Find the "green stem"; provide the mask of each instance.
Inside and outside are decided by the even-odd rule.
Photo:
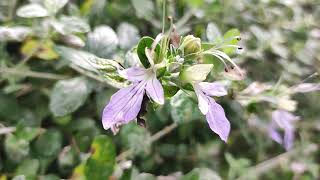
[[[48,73],[39,72],[29,71],[19,71],[18,69],[12,68],[0,68],[0,73],[7,74],[11,74],[24,77],[28,77],[44,79],[56,80],[60,80],[65,79],[68,77],[66,76],[60,75]]]

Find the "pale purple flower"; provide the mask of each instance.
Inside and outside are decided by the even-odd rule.
[[[300,119],[299,118],[299,117],[294,115],[291,113],[287,111],[283,110],[276,110],[272,112],[272,120],[269,126],[268,131],[269,135],[272,139],[278,143],[283,145],[286,150],[288,150],[293,146],[294,138],[294,131],[295,133],[294,122]],[[283,136],[282,134],[279,130],[279,129],[283,131]]]
[[[112,96],[108,105],[104,108],[102,117],[102,121],[104,129],[108,130],[110,127],[114,134],[117,132],[120,125],[125,124],[136,118],[141,108],[142,101],[145,93],[155,102],[159,104],[164,104],[164,92],[161,84],[159,80],[157,79],[155,70],[152,68],[146,69],[138,67],[132,67],[119,72],[122,76],[132,82],[131,85],[118,91]]]
[[[222,140],[226,142],[230,131],[230,124],[228,120],[225,115],[224,108],[223,110],[222,106],[215,102],[215,100],[210,96],[216,96],[218,97],[223,96],[227,94],[227,92],[223,84],[216,82],[211,83],[205,82],[199,82],[194,84],[194,89],[198,99],[198,103],[200,111],[205,115],[210,128],[214,132],[219,135]]]

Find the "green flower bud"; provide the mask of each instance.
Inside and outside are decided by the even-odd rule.
[[[197,38],[192,35],[187,35],[189,36],[184,37],[181,45],[180,48],[184,50],[184,54],[186,55],[196,53],[200,51],[201,49],[201,39],[199,38]]]

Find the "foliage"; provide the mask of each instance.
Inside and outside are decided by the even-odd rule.
[[[319,179],[319,137],[320,125],[319,93],[320,53],[319,4],[317,0],[301,1],[260,1],[242,0],[235,2],[231,0],[220,1],[188,0],[167,1],[165,5],[166,15],[171,17],[174,25],[170,31],[185,37],[179,44],[180,48],[163,53],[164,42],[157,43],[154,49],[156,61],[168,57],[168,66],[157,71],[165,92],[166,102],[162,107],[152,102],[146,105],[146,114],[136,123],[132,122],[122,127],[117,135],[113,136],[111,132],[103,130],[101,118],[103,108],[109,101],[112,94],[129,83],[117,71],[133,66],[150,67],[145,47],[151,48],[162,28],[163,0],[80,0],[76,1],[60,0],[1,0],[0,7],[0,179],[35,179],[52,180],[65,178],[78,179],[120,179],[125,180],[148,179],[180,179],[184,180],[225,179]],[[212,133],[200,111],[191,85],[185,82],[178,83],[177,79],[218,81],[228,87],[228,95],[217,100],[224,108],[232,129],[227,143],[222,142],[219,137]],[[268,137],[268,126],[272,119],[272,112],[277,109],[283,109],[301,118],[295,125],[295,140],[293,148],[287,151]],[[195,61],[211,65],[202,68],[192,66]],[[170,19],[165,19],[165,30],[170,30]],[[180,43],[188,37],[193,43]],[[198,47],[201,47],[202,56],[198,56]]]

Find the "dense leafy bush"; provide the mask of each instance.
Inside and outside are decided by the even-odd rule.
[[[320,36],[319,20],[320,16],[320,5],[317,0],[265,1],[242,0],[238,1],[200,0],[154,1],[147,0],[0,0],[0,179],[38,179],[49,180],[70,178],[75,179],[169,180],[174,179],[190,180],[215,179],[319,179],[319,154],[320,108],[319,104]],[[125,92],[124,98],[119,98],[120,92]]]

